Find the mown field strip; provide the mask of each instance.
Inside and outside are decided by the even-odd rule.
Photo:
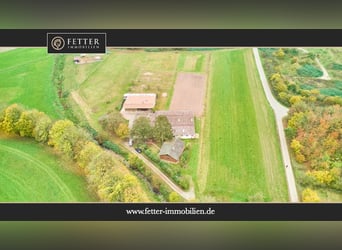
[[[0,179],[1,183],[0,188],[0,201],[23,202],[67,202],[90,201],[95,200],[88,192],[85,180],[76,174],[69,172],[55,156],[39,145],[30,140],[9,138],[0,138]]]
[[[212,197],[220,201],[249,201],[253,200],[266,201],[285,201],[286,189],[280,188],[280,195],[273,192],[275,179],[282,178],[274,175],[272,171],[265,171],[269,168],[279,167],[279,151],[275,145],[269,152],[265,149],[268,143],[275,143],[268,138],[276,136],[275,128],[269,132],[269,126],[274,127],[274,119],[269,118],[272,114],[269,109],[265,111],[267,104],[261,88],[252,89],[249,82],[257,79],[249,74],[255,74],[255,70],[247,60],[251,55],[245,55],[250,51],[245,50],[221,51],[214,52],[212,56],[210,86],[206,114],[206,120],[203,130],[203,143],[201,147],[201,165],[199,169],[208,168],[208,173],[202,195],[208,197]],[[270,125],[265,127],[265,123]]]

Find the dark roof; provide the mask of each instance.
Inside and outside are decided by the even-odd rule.
[[[181,139],[177,138],[171,142],[164,142],[160,150],[159,156],[164,155],[168,155],[177,161],[178,161],[184,150],[185,146],[184,142]]]

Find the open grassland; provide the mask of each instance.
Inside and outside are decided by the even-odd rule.
[[[52,76],[54,63],[54,59],[53,55],[48,55],[45,48],[21,48],[0,53],[0,106],[6,106],[13,103],[19,103],[31,109],[35,108],[46,113],[53,118],[58,118],[62,117],[62,112],[56,92],[52,82]]]
[[[282,164],[274,116],[265,98],[254,63],[251,50],[242,50],[213,52],[211,60],[211,71],[206,113],[202,132],[200,156],[200,164],[198,170],[198,179],[197,188],[201,197],[207,200],[226,201],[287,201],[288,197],[284,170]]]
[[[95,199],[87,190],[87,185],[84,178],[66,168],[67,163],[62,162],[45,147],[36,143],[29,139],[23,139],[5,138],[0,136],[0,192],[0,202],[82,202],[95,201]]]

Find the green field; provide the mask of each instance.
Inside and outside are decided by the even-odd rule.
[[[90,201],[95,200],[88,193],[87,186],[84,178],[73,172],[70,163],[62,162],[46,148],[36,143],[32,140],[20,139],[13,139],[0,137],[0,201],[36,202]],[[54,65],[54,56],[46,54],[46,48],[20,48],[0,53],[0,107],[5,107],[13,103],[17,103],[31,109],[37,109],[44,112],[54,119],[62,118],[63,114],[55,88],[52,83],[52,77]]]
[[[48,151],[49,149],[29,139],[18,139],[4,138],[0,137],[0,156],[1,160],[0,167],[0,202],[82,202],[95,201],[95,198],[92,197],[87,190],[87,185],[83,177],[67,169],[57,156]]]
[[[203,200],[226,201],[288,201],[288,196],[285,175],[282,163],[274,116],[265,98],[254,62],[251,50],[242,50],[213,52],[211,60],[211,69],[209,90],[207,100],[206,116],[203,125],[201,143],[200,164],[198,170],[198,179],[197,188]]]
[[[21,48],[0,53],[0,106],[6,106],[13,103],[19,103],[31,109],[34,108],[46,113],[53,118],[59,118],[62,116],[58,98],[54,87],[52,84],[52,77],[54,61],[53,55],[48,55],[45,48]]]

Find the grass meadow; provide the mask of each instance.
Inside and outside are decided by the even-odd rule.
[[[43,146],[36,143],[30,139],[16,139],[0,136],[0,201],[7,202],[63,202],[94,201],[95,199],[89,194],[85,179],[77,173],[70,163],[66,162],[61,162],[58,157],[51,153],[49,148]],[[29,109],[36,109],[44,112],[49,115],[52,119],[58,119],[63,118],[63,112],[54,86],[52,82],[52,78],[54,63],[54,56],[47,54],[46,48],[20,48],[0,53],[0,107],[5,107],[13,103],[17,103],[22,105]]]
[[[13,103],[19,103],[30,109],[34,108],[44,112],[53,118],[57,119],[63,117],[63,113],[58,98],[55,88],[52,82],[52,77],[54,61],[53,55],[48,55],[45,48],[21,48],[0,53],[0,106],[6,106]]]
[[[95,198],[91,196],[87,190],[87,184],[83,177],[67,168],[68,164],[64,163],[46,147],[36,143],[29,139],[7,138],[0,136],[0,156],[1,160],[0,169],[0,202],[84,202],[95,201]]]
[[[199,165],[197,176],[197,189],[203,200],[240,202],[247,201],[287,201],[288,197],[284,170],[282,164],[274,116],[265,98],[250,49],[213,52],[211,59],[210,81],[208,93],[206,115],[203,122]]]

